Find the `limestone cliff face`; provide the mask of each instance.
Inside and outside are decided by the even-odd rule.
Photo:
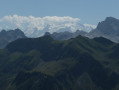
[[[93,30],[89,33],[89,37],[93,38],[94,37],[100,37],[101,36],[109,39],[115,42],[119,42],[119,20],[112,17],[107,17],[104,21],[100,22],[99,23],[97,26],[97,28]]]

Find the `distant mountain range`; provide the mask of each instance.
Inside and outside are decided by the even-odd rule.
[[[77,31],[75,30],[77,29],[73,30],[69,27],[64,27],[58,28],[60,27],[52,28],[51,25],[47,25],[41,30],[36,29],[38,28],[34,28],[31,32],[28,30],[23,32],[25,33],[27,37],[31,37],[34,38],[43,36],[45,32],[50,32],[51,33],[55,32],[59,33],[64,32],[68,32],[72,33],[73,31]],[[86,25],[79,24],[78,26],[80,30],[80,31],[84,32],[82,31],[86,32],[87,31],[88,32],[92,30],[93,29],[95,28],[93,27],[89,25],[90,26]]]
[[[8,30],[10,31],[2,30],[0,33],[0,48],[4,48],[7,44],[17,39],[22,38],[26,38],[26,37],[23,32],[19,29],[14,29],[16,30]]]
[[[101,37],[97,38],[91,39],[85,37],[79,36],[73,39],[62,41],[52,40],[54,39],[49,36],[44,36],[46,37],[35,38],[31,38],[19,39],[14,41],[7,45],[7,47],[1,50],[0,51],[0,90],[119,90],[119,44],[114,43],[107,39]]]
[[[61,32],[57,33],[59,32],[53,32],[55,33],[51,34],[48,32],[45,33],[44,36],[48,36],[48,35],[55,39],[56,40],[67,40],[71,38],[74,38],[80,35],[85,36],[87,35],[87,33],[83,31],[77,30],[76,32],[72,33],[67,31]]]
[[[118,42],[119,42],[119,20],[112,17],[107,17],[106,19],[98,24],[96,29],[94,29],[88,33],[81,30],[77,30],[77,31],[73,33],[68,31],[70,31],[70,28],[63,28],[57,32],[55,32],[52,34],[51,34],[48,32],[46,31],[49,31],[49,27],[51,26],[48,26],[45,28],[44,29],[42,32],[42,33],[47,32],[44,35],[46,36],[47,35],[51,36],[53,39],[58,40],[68,40],[68,39],[77,37],[79,35],[84,36],[89,38],[100,37],[104,37],[111,40],[111,41]],[[25,34],[24,33],[24,32],[19,29],[14,29],[16,30],[8,30],[10,31],[2,30],[0,33],[0,48],[4,48],[8,43],[13,41],[19,38],[26,38]],[[39,33],[39,30],[35,29],[29,37],[40,36],[41,34],[41,30]]]
[[[53,38],[57,40],[66,40],[72,38],[74,38],[79,35],[85,36],[90,38],[99,37],[104,37],[111,40],[115,42],[119,42],[119,20],[112,17],[107,17],[104,21],[100,22],[99,23],[97,26],[97,28],[92,30],[92,31],[88,33],[83,31],[77,30],[77,31],[73,33],[66,31],[68,32],[62,32],[58,33],[56,32],[52,34],[48,33],[49,32],[45,33],[45,35],[49,35]]]
[[[0,21],[0,32],[2,29],[6,29],[5,30],[18,28],[22,30],[25,34],[28,37],[32,37],[34,38],[42,36],[45,32],[49,32],[51,33],[56,32],[71,31],[73,32],[77,30],[77,29],[79,30],[83,30],[88,32],[96,27],[96,25],[88,24],[89,23],[82,24],[82,22],[79,18],[75,18],[68,16],[58,17],[60,16],[48,16],[42,17],[26,16],[21,16],[14,14],[16,15],[11,15],[5,16],[1,18],[0,19],[1,23]]]

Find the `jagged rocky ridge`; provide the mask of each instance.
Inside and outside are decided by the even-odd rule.
[[[88,33],[81,31],[77,30],[77,31],[73,33],[69,32],[64,32],[56,33],[56,32],[52,34],[48,33],[50,34],[47,33],[49,32],[45,33],[45,35],[49,35],[55,39],[58,40],[66,40],[72,38],[74,38],[79,35],[85,36],[90,38],[99,37],[104,37],[111,40],[111,41],[118,42],[119,42],[119,20],[115,18],[111,17],[107,17],[104,21],[100,22],[99,23],[97,26],[97,28]]]
[[[0,48],[4,48],[7,44],[17,39],[22,38],[26,38],[26,37],[23,32],[19,29],[14,29],[16,30],[8,30],[10,31],[2,30],[0,33]]]

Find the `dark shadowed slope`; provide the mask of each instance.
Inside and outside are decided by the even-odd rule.
[[[8,44],[6,48],[2,50],[0,50],[0,81],[0,90],[118,90],[119,84],[119,76],[118,55],[119,51],[117,50],[119,45],[110,41],[110,40],[100,37],[101,38],[90,39],[85,37],[79,36],[75,38],[63,41],[58,41],[53,39],[49,36],[44,36],[46,37],[19,39],[9,44]]]

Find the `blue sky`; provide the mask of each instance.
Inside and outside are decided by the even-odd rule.
[[[0,18],[4,16],[18,14],[16,15],[25,16],[29,16],[31,15],[36,17],[53,16],[58,16],[62,17],[63,16],[68,16],[76,18],[80,18],[82,23],[86,23],[93,24],[97,25],[98,22],[104,20],[105,18],[106,17],[111,16],[117,18],[119,18],[119,0],[0,0]]]

